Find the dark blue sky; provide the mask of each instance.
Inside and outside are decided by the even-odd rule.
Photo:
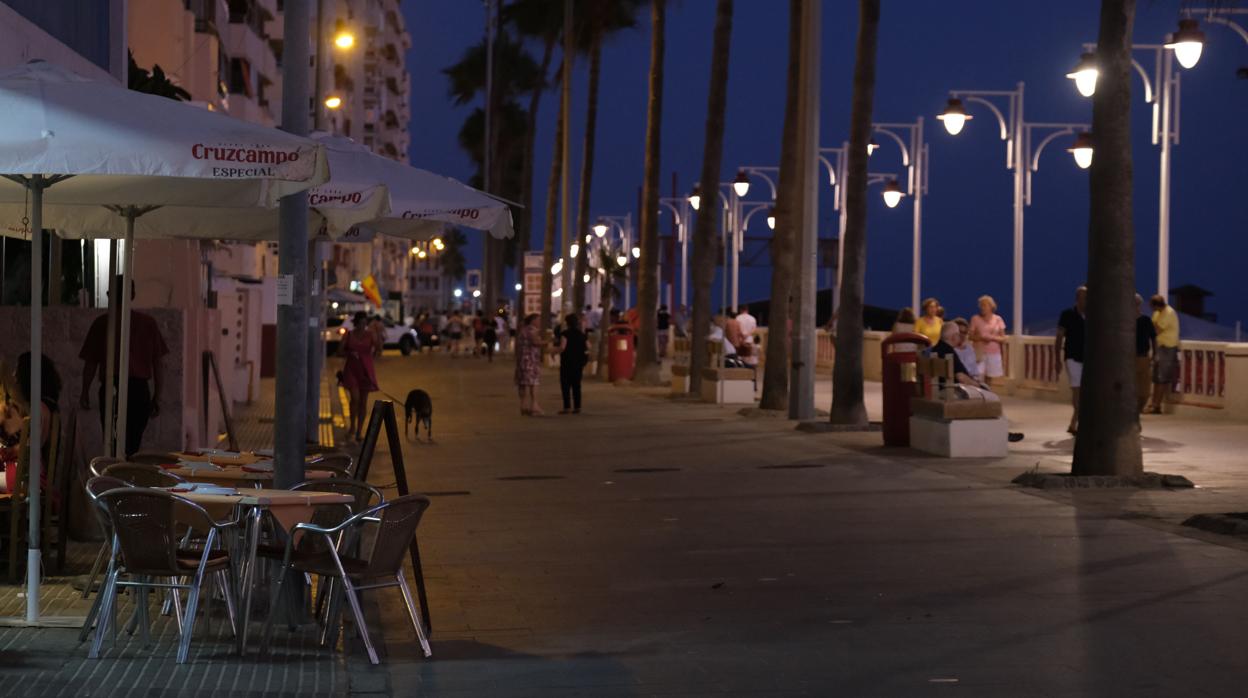
[[[1028,122],[1090,122],[1091,107],[1064,75],[1077,60],[1082,42],[1096,40],[1098,3],[1091,0],[1031,2],[899,0],[883,4],[874,121],[909,121],[924,115],[930,150],[930,192],[924,203],[923,295],[936,295],[953,314],[971,313],[979,293],[993,294],[1010,321],[1012,184],[994,119],[982,109],[959,137],[949,136],[933,118],[943,107],[948,89],[1007,89],[1025,81]],[[1226,28],[1208,25],[1204,56],[1182,79],[1181,142],[1173,151],[1171,286],[1192,282],[1215,292],[1208,305],[1224,325],[1247,318],[1248,201],[1241,199],[1248,173],[1248,80],[1235,79],[1236,68],[1248,65],[1248,45]],[[465,180],[471,172],[470,161],[456,144],[456,134],[470,108],[450,105],[441,71],[482,35],[483,4],[474,0],[409,0],[403,4],[414,43],[407,60],[413,86],[412,164]],[[737,0],[734,22],[723,177],[729,179],[738,165],[774,165],[778,160],[785,82],[787,3],[777,0]],[[1045,150],[1026,215],[1025,314],[1029,324],[1054,317],[1086,274],[1087,172],[1076,168],[1060,140]],[[613,37],[604,51],[596,168],[591,200],[594,215],[633,212],[642,174],[649,35],[648,11],[636,29]],[[674,170],[686,191],[700,172],[714,2],[710,0],[669,1],[662,169],[665,194]],[[908,200],[890,211],[873,195],[868,221],[867,302],[897,308],[910,299],[911,211]],[[838,146],[848,133],[857,4],[824,2],[821,141]],[[1156,285],[1159,150],[1149,142],[1150,114],[1138,77],[1133,81],[1137,287],[1146,296]],[[540,237],[557,99],[547,95],[539,120],[534,227]],[[1176,26],[1179,0],[1139,2],[1134,41],[1155,44]],[[584,113],[584,64],[574,87],[574,172],[578,172]],[[743,271],[741,299],[766,297],[769,280],[765,267]],[[826,186],[820,206],[821,236],[834,236],[838,222]],[[902,171],[897,149],[885,148],[870,159],[872,171]],[[749,233],[763,236],[767,229],[758,215]],[[469,262],[480,259],[476,242]]]

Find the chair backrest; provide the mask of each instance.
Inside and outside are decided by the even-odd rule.
[[[424,495],[414,494],[400,497],[381,505],[373,510],[380,518],[373,547],[367,563],[366,576],[375,577],[395,575],[399,572],[424,512],[432,501]]]
[[[107,508],[100,499],[101,494],[112,490],[131,487],[130,484],[118,478],[109,476],[96,476],[88,480],[84,488],[87,495],[90,500],[97,515],[97,519],[105,532],[111,535],[112,527]]]
[[[126,462],[155,465],[157,466],[179,462],[179,456],[170,452],[142,451],[127,457]]]
[[[322,453],[308,459],[305,465],[305,470],[324,470],[334,472],[336,477],[351,478],[354,474],[355,461],[352,456],[343,452],[336,451]]]
[[[168,472],[157,466],[146,464],[126,462],[121,462],[106,467],[103,474],[121,479],[136,487],[172,487],[184,482],[183,478]]]
[[[369,509],[385,501],[384,496],[378,488],[355,480],[339,478],[327,478],[310,480],[293,485],[290,490],[299,490],[321,492],[331,492],[345,494],[354,497],[355,501],[351,506],[351,513],[355,514]]]
[[[166,492],[140,487],[124,487],[103,492],[98,496],[108,512],[120,550],[123,563],[128,573],[161,576],[175,576],[186,572],[177,565],[177,551],[180,539],[174,507],[199,508],[187,501]]]
[[[122,459],[109,456],[98,456],[89,461],[89,470],[92,475],[96,477],[103,475],[105,469],[109,466],[114,464],[123,462]]]
[[[942,357],[934,355],[928,356],[919,353],[916,359],[916,372],[919,379],[916,383],[916,391],[920,397],[927,397],[935,390],[936,386],[932,379],[943,382],[947,381],[952,382],[956,380],[954,369],[953,354]]]

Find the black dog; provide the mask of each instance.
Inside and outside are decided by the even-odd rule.
[[[408,393],[405,403],[405,435],[414,418],[416,423],[414,435],[419,442],[419,430],[422,422],[425,426],[428,439],[432,444],[432,417],[433,407],[431,398],[425,390],[415,389]]]

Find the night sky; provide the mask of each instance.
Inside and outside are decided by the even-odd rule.
[[[937,295],[952,314],[972,314],[979,293],[994,295],[1007,322],[1011,320],[1012,180],[994,118],[979,106],[961,136],[951,137],[933,117],[942,110],[949,89],[1012,89],[1019,80],[1026,83],[1025,119],[1035,122],[1091,122],[1091,105],[1064,76],[1077,61],[1082,43],[1096,41],[1099,3],[1089,0],[1034,2],[893,0],[882,4],[874,121],[907,122],[924,115],[930,150],[930,191],[924,202],[923,295]],[[1248,167],[1248,80],[1236,80],[1236,68],[1248,65],[1248,45],[1226,27],[1202,25],[1208,39],[1200,63],[1182,76],[1181,141],[1173,151],[1170,286],[1193,283],[1215,292],[1206,307],[1225,325],[1247,319],[1248,200],[1242,199]],[[414,44],[406,59],[413,87],[412,164],[465,180],[473,168],[456,143],[456,133],[471,108],[451,106],[442,70],[483,34],[483,3],[473,0],[407,0],[403,5]],[[737,0],[734,19],[723,179],[729,180],[739,165],[777,165],[783,116],[788,19],[783,0]],[[1026,214],[1025,318],[1030,326],[1054,318],[1086,276],[1087,181],[1058,140],[1045,150]],[[591,200],[593,215],[634,213],[643,165],[649,34],[648,9],[636,29],[614,36],[604,50],[596,166]],[[666,196],[673,171],[686,192],[700,172],[714,0],[669,1],[661,181]],[[909,305],[912,216],[909,200],[887,210],[873,189],[868,220],[867,303],[891,307]],[[828,147],[847,139],[857,14],[855,2],[827,0],[823,7],[821,142]],[[1147,297],[1156,286],[1159,149],[1149,141],[1151,114],[1138,76],[1132,78],[1138,290]],[[540,244],[557,96],[547,93],[539,120],[535,183],[534,244]],[[1179,0],[1138,2],[1135,42],[1156,44],[1177,25]],[[581,62],[574,88],[573,172],[578,174],[584,113],[585,62]],[[743,270],[741,300],[768,296],[769,270],[762,267]],[[834,237],[838,225],[830,187],[824,186],[820,206],[821,236]],[[871,158],[870,170],[902,172],[899,151],[886,145]],[[751,220],[750,235],[767,234],[761,215]],[[479,237],[474,236],[469,266],[479,265]],[[757,179],[748,199],[766,196],[764,183]],[[1137,55],[1151,73],[1151,56]]]

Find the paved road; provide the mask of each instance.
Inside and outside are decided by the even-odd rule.
[[[784,420],[744,419],[727,408],[673,401],[652,393],[587,382],[585,415],[526,419],[518,414],[507,356],[495,364],[427,356],[382,359],[382,389],[399,397],[420,386],[435,398],[435,444],[407,446],[408,476],[419,489],[438,493],[421,532],[435,628],[434,661],[420,661],[396,599],[384,598],[389,670],[353,680],[352,691],[435,696],[673,696],[718,695],[916,696],[1239,696],[1248,673],[1241,635],[1248,623],[1248,553],[1124,519],[1122,508],[1042,497],[1011,489],[998,474],[1016,462],[956,465],[876,447],[878,435],[800,435]],[[557,407],[552,374],[541,392],[548,412]],[[373,470],[377,481],[392,481],[383,463]]]

